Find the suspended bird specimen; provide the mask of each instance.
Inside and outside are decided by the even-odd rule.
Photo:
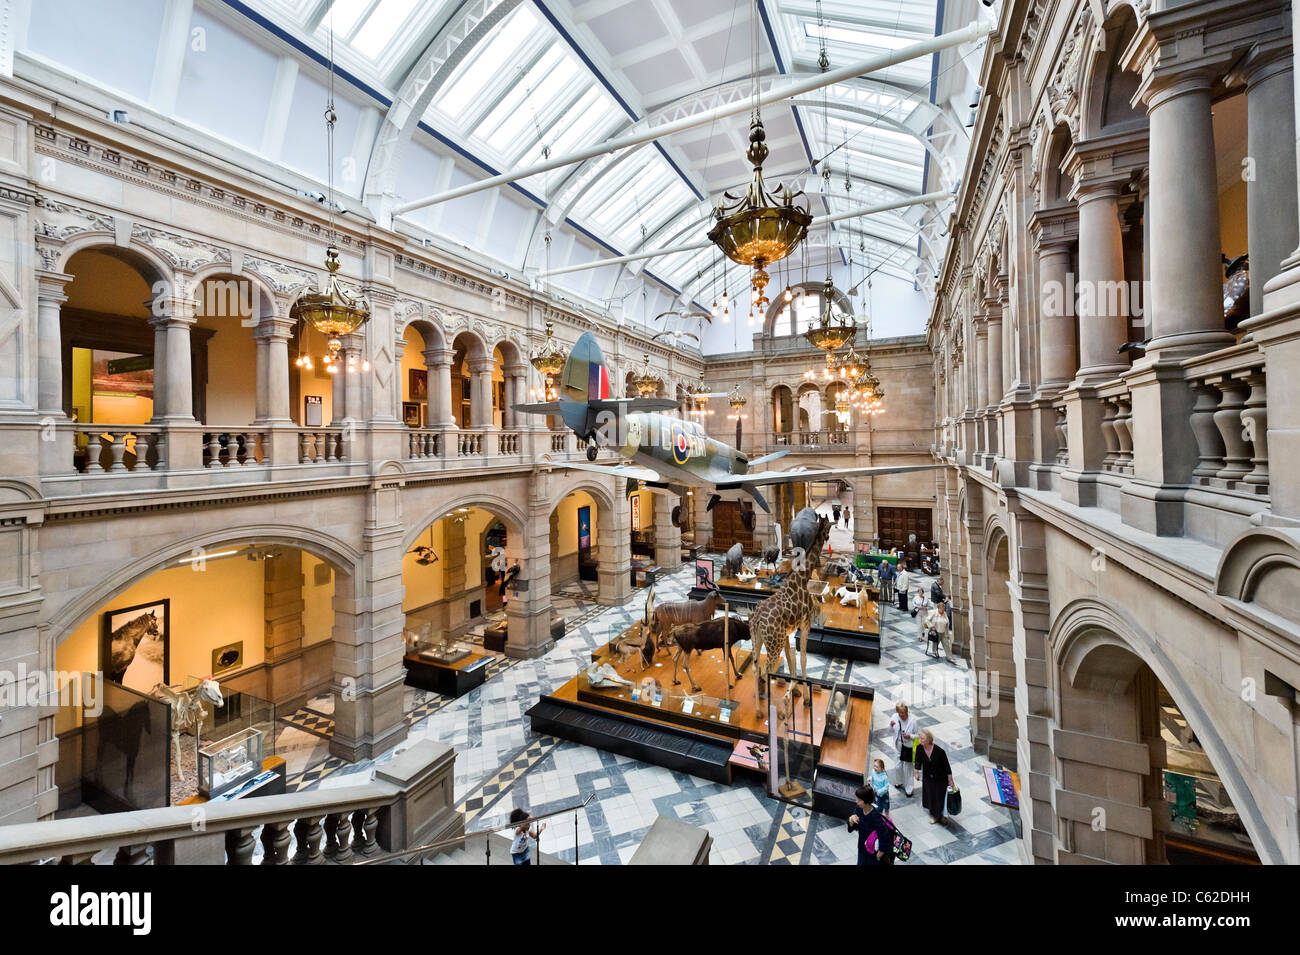
[[[433,525],[429,526],[429,541],[428,545],[420,545],[413,548],[410,552],[416,556],[416,563],[422,566],[427,566],[437,562],[438,558],[433,548]]]

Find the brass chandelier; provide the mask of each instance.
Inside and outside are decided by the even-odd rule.
[[[568,356],[567,350],[554,339],[553,323],[548,320],[545,325],[546,337],[541,347],[529,357],[530,364],[545,378],[545,401],[555,400],[554,378],[562,372]]]
[[[333,375],[339,371],[343,337],[355,333],[368,322],[371,312],[367,300],[342,282],[337,274],[340,268],[338,252],[335,242],[335,205],[332,186],[334,127],[337,117],[334,107],[334,90],[333,34],[331,29],[329,67],[329,100],[324,114],[327,133],[327,201],[329,213],[329,241],[324,262],[328,273],[324,290],[317,292],[303,292],[291,306],[290,317],[296,322],[303,322],[326,337],[327,352],[324,358],[325,370]],[[309,369],[314,368],[310,355],[303,352],[296,360],[297,367]],[[356,372],[356,356],[349,355],[346,360],[347,372]],[[361,369],[366,372],[371,367],[368,360],[362,360]]]
[[[756,2],[752,18],[754,34],[751,40],[751,72],[755,101],[746,156],[753,167],[753,178],[745,193],[739,196],[726,192],[714,211],[715,225],[706,235],[731,261],[754,268],[751,280],[754,308],[759,311],[769,303],[764,290],[770,279],[765,266],[788,257],[806,236],[813,218],[805,202],[802,207],[794,205],[803,191],[792,192],[785,185],[770,193],[763,180],[762,166],[769,153],[758,101],[759,80],[758,59],[759,39],[757,33],[760,17]]]
[[[709,408],[708,403],[712,395],[705,383],[704,372],[701,370],[699,385],[687,392],[692,407],[691,412],[693,416],[702,418],[713,414],[713,410]]]
[[[659,380],[651,371],[649,353],[644,353],[643,358],[643,366],[640,372],[633,380],[633,384],[637,391],[639,396],[645,398],[656,396],[660,384]]]
[[[824,284],[822,306],[816,323],[804,332],[808,341],[816,347],[827,351],[827,363],[829,367],[832,363],[832,352],[854,339],[856,329],[851,317],[835,313],[833,309],[833,284],[829,274]]]

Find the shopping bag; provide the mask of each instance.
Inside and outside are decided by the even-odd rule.
[[[891,785],[898,786],[903,786],[903,774],[904,764],[901,761],[897,762],[889,769],[888,774]]]
[[[893,836],[893,852],[896,859],[902,862],[908,862],[912,851],[912,842],[908,839],[898,830],[890,817],[885,815],[884,819]]]
[[[960,790],[954,787],[949,789],[946,796],[946,811],[948,816],[955,816],[961,813],[962,806],[962,802]]]

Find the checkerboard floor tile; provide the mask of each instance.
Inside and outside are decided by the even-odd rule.
[[[329,755],[322,741],[304,771],[290,778],[292,791],[365,782],[377,766],[424,737],[451,744],[457,751],[455,798],[470,830],[503,822],[516,805],[538,815],[596,797],[573,816],[556,817],[543,835],[541,851],[571,862],[624,864],[661,813],[708,829],[714,838],[711,861],[716,864],[854,864],[857,844],[842,820],[771,799],[757,776],[725,786],[578,744],[533,734],[523,713],[541,696],[560,687],[590,661],[590,652],[608,641],[610,628],[621,628],[641,616],[645,593],[637,590],[621,607],[596,606],[593,588],[572,587],[552,595],[554,611],[566,619],[566,634],[546,656],[531,660],[495,659],[484,684],[457,700],[408,688],[405,703],[409,733],[407,741],[390,753],[351,765]],[[965,812],[947,827],[929,826],[917,792],[911,799],[893,789],[891,818],[916,845],[911,864],[1018,863],[1019,814],[988,803],[979,760],[970,747],[970,711],[975,692],[967,661],[949,662],[926,656],[917,636],[917,623],[907,614],[886,606],[882,621],[882,662],[875,664],[809,656],[809,671],[824,678],[874,686],[873,753],[893,765],[888,722],[895,702],[902,700],[947,749],[966,802]],[[657,599],[683,599],[694,580],[689,566],[655,584]]]

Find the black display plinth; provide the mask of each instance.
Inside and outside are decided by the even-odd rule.
[[[479,655],[452,665],[445,665],[430,661],[409,653],[404,659],[406,670],[406,685],[435,692],[447,696],[458,697],[485,682],[490,657]]]

